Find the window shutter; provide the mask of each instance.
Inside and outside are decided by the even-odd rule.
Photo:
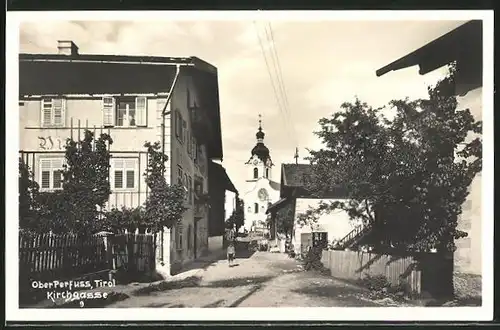
[[[53,124],[56,126],[64,126],[65,124],[65,99],[53,99],[52,101],[53,115]]]
[[[162,99],[164,98],[160,99],[157,99],[157,120],[161,120],[162,118],[162,113],[166,103],[166,99]]]
[[[103,126],[114,126],[115,101],[116,100],[112,97],[103,97],[102,102],[103,122]]]
[[[136,126],[147,126],[147,98],[142,96],[140,97],[136,97],[135,101],[136,103]]]
[[[40,180],[41,188],[45,189],[49,189],[50,187],[50,173],[52,169],[51,159],[40,159]]]
[[[51,125],[52,121],[52,99],[42,99],[41,104],[41,127]]]

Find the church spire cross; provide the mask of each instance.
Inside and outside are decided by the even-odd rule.
[[[261,120],[262,117],[260,113],[258,116],[259,118],[258,123],[259,121],[259,131],[262,131],[262,124],[261,126],[262,122],[262,118]]]

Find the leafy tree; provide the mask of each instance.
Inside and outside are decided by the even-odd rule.
[[[311,231],[313,230],[315,225],[318,223],[321,212],[318,212],[318,209],[313,207],[309,206],[307,210],[299,214],[298,214],[296,223],[301,227],[308,226],[310,227]]]
[[[150,192],[144,206],[144,214],[145,226],[155,232],[161,231],[164,227],[170,228],[176,223],[182,219],[182,216],[186,209],[184,205],[185,195],[185,189],[180,185],[169,185],[165,178],[165,164],[169,157],[162,152],[159,142],[152,143],[146,141],[145,146],[149,156],[147,168],[144,174],[146,182],[150,190]]]
[[[244,224],[244,201],[237,196],[236,199],[236,205],[235,209],[229,218],[227,219],[225,224],[227,229],[234,229],[237,233]]]
[[[19,224],[21,229],[32,230],[37,230],[41,223],[38,220],[39,205],[38,201],[39,191],[39,185],[33,178],[33,174],[21,158],[19,158]]]
[[[287,235],[292,233],[293,227],[293,213],[292,204],[289,203],[279,210],[277,211],[274,219],[276,228],[276,232],[279,234],[283,234]]]
[[[331,117],[320,119],[321,130],[315,133],[323,140],[324,148],[309,153],[313,171],[308,183],[308,189],[317,197],[341,188],[345,193],[346,200],[322,204],[317,211],[340,209],[347,212],[351,218],[373,226],[372,236],[379,247],[394,247],[405,249],[425,250],[436,248],[441,251],[455,251],[454,239],[467,236],[464,232],[457,230],[457,219],[468,193],[468,189],[475,175],[481,171],[482,139],[478,137],[466,143],[468,135],[482,133],[482,122],[476,122],[468,109],[457,110],[457,101],[454,95],[455,69],[452,65],[449,75],[428,89],[428,99],[411,101],[407,99],[392,101],[389,105],[397,112],[392,120],[384,116],[381,109],[375,109],[357,99],[354,103],[345,103]]]
[[[26,165],[20,163],[20,206],[27,211],[22,211],[20,225],[21,229],[30,229],[38,232],[71,233],[86,235],[94,233],[102,229],[103,224],[100,220],[101,211],[110,196],[109,175],[109,164],[110,154],[107,146],[113,142],[109,134],[101,134],[99,138],[95,139],[93,133],[85,130],[83,140],[77,142],[67,138],[65,149],[65,157],[66,163],[62,171],[62,190],[51,192],[38,192],[38,186],[33,180]],[[36,218],[36,225],[32,222]]]

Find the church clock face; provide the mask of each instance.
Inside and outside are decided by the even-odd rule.
[[[264,201],[268,200],[268,193],[266,189],[262,188],[258,191],[258,197],[260,201]]]
[[[257,165],[258,164],[258,160],[256,158],[253,162],[254,165]]]

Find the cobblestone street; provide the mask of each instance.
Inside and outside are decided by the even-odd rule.
[[[362,289],[320,274],[316,272],[305,272],[301,270],[298,262],[284,254],[264,252],[257,252],[247,257],[237,258],[233,267],[229,267],[226,260],[220,260],[207,267],[199,277],[190,277],[170,287],[133,296],[128,299],[109,305],[108,308],[150,307],[168,307],[172,308],[185,307],[331,307],[379,306],[372,302],[360,299]]]

